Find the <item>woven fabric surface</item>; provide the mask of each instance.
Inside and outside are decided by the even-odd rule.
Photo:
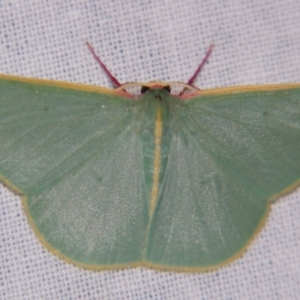
[[[121,82],[158,80],[187,82],[212,42],[215,46],[214,51],[196,83],[201,89],[238,85],[300,82],[300,4],[298,0],[249,1],[243,0],[213,1],[159,1],[108,0],[96,1],[48,1],[39,0],[35,1],[0,1],[0,73],[92,84],[108,87],[112,86],[86,48],[85,42],[89,41],[112,72]],[[244,255],[229,265],[213,272],[203,273],[183,273],[163,272],[142,268],[114,271],[93,272],[81,269],[64,262],[46,250],[39,242],[28,224],[22,208],[20,198],[0,183],[0,300],[21,299],[228,299],[300,299],[300,188],[274,203],[266,225]]]

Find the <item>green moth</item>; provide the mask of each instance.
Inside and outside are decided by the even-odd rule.
[[[89,45],[91,51],[117,89],[107,89],[98,87],[15,77],[2,75],[0,81],[0,178],[3,183],[22,196],[24,209],[30,224],[40,240],[51,252],[67,261],[84,268],[98,270],[143,266],[164,270],[185,271],[202,271],[215,269],[230,262],[244,251],[265,223],[273,200],[294,189],[300,184],[300,84],[251,87],[238,87],[201,91],[192,85],[211,52],[211,47],[200,66],[187,84],[158,82],[121,84],[110,74]]]

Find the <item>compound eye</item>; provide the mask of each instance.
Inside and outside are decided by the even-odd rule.
[[[149,89],[149,87],[147,86],[142,86],[141,89],[141,94],[145,94]]]
[[[169,93],[171,92],[171,89],[169,85],[165,86],[162,88]]]

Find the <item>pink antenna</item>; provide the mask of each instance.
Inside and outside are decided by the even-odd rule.
[[[195,80],[198,75],[201,71],[203,67],[207,61],[209,57],[212,52],[214,46],[215,45],[211,44],[204,58],[197,69],[187,83],[189,85],[193,86]]]
[[[89,50],[93,56],[94,58],[106,74],[113,85],[118,88],[119,87],[122,85],[110,72],[104,64],[96,54],[94,50],[91,45],[87,42],[86,43],[86,44]]]

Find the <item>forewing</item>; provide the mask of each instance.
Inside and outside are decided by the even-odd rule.
[[[143,193],[144,179],[142,169],[142,146],[137,134],[139,127],[135,117],[136,109],[132,101],[118,96],[101,93],[85,92],[38,84],[32,84],[8,80],[0,80],[0,173],[4,182],[24,194],[24,206],[31,223],[42,242],[56,254],[74,263],[91,268],[114,267],[140,260],[147,218],[147,209]]]
[[[150,264],[163,265],[172,268],[201,270],[210,269],[229,261],[242,252],[264,223],[269,209],[270,201],[298,185],[300,177],[300,88],[287,90],[248,92],[224,95],[204,96],[187,101],[174,107],[172,114],[173,130],[168,160],[155,214],[153,218],[147,246],[146,256]]]

